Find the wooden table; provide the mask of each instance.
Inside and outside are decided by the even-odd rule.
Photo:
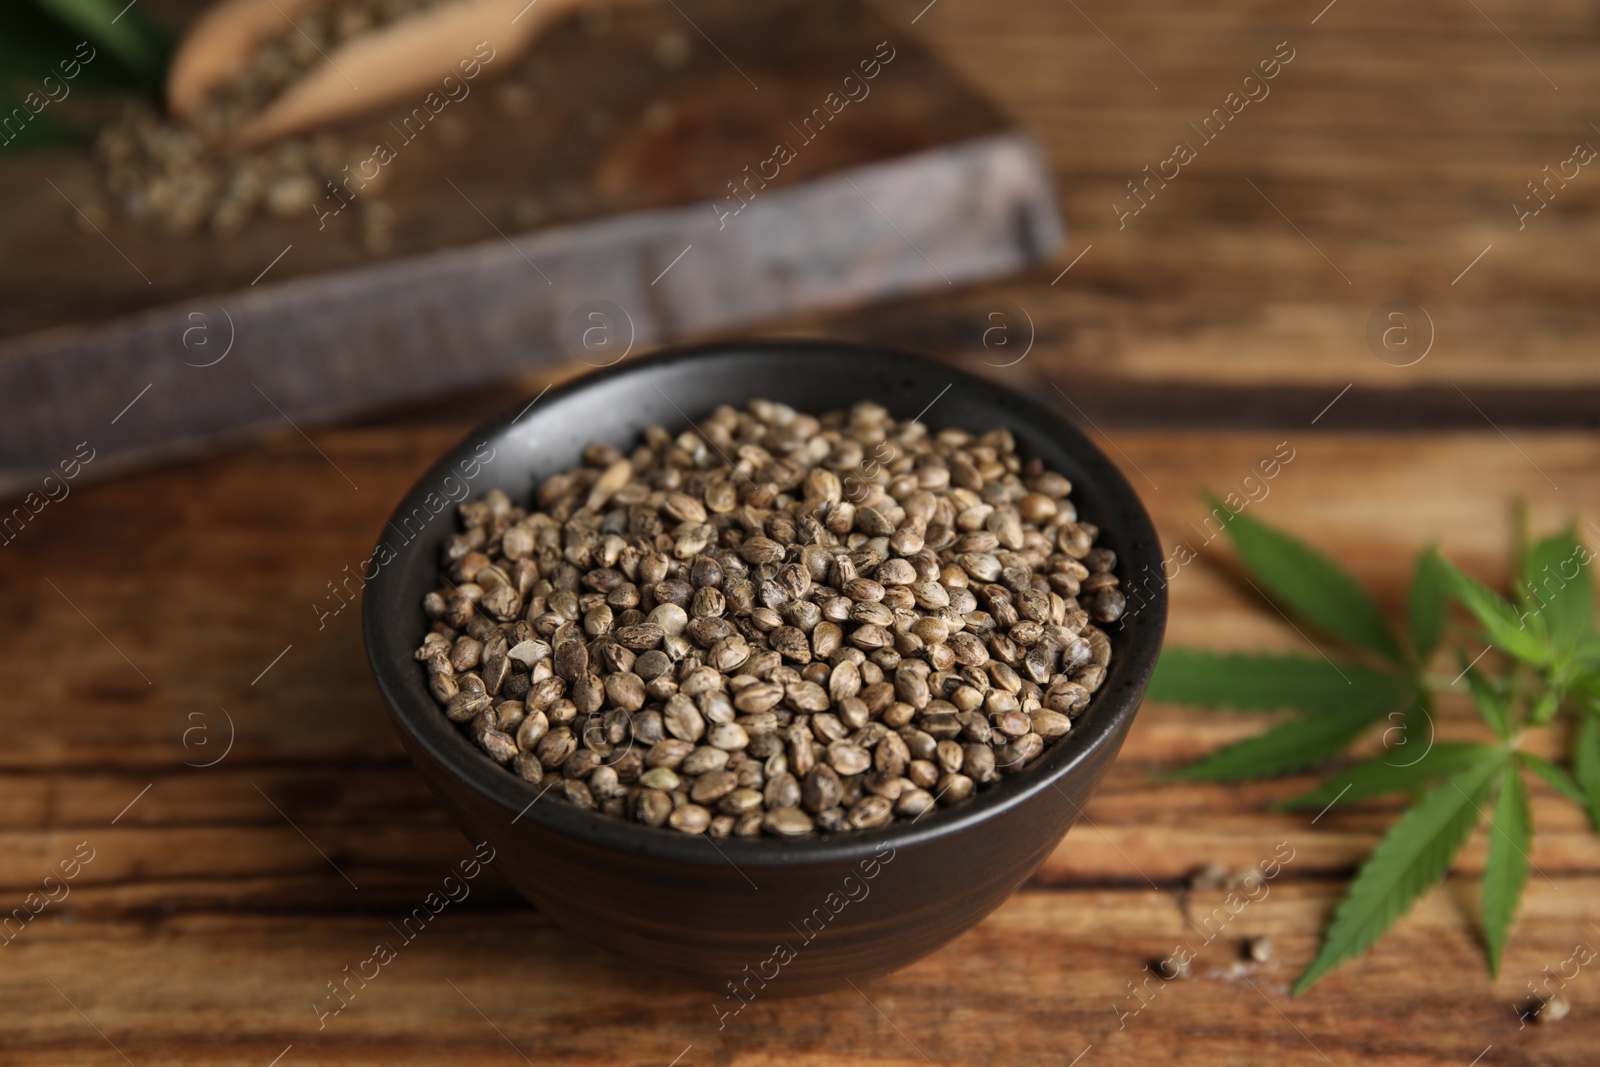
[[[1595,1062],[1600,985],[1589,967],[1567,986],[1573,1015],[1560,1025],[1519,1029],[1512,1004],[1579,944],[1600,945],[1600,844],[1574,807],[1535,786],[1535,873],[1499,981],[1487,978],[1474,933],[1482,840],[1378,949],[1295,1001],[1287,993],[1353,867],[1394,815],[1386,805],[1336,807],[1320,820],[1268,810],[1311,779],[1238,786],[1157,785],[1150,775],[1254,730],[1255,720],[1149,704],[1086,816],[1023,892],[955,944],[898,974],[814,1001],[758,1001],[720,1033],[707,994],[646,975],[561,933],[490,875],[322,1031],[310,1004],[470,851],[399,751],[367,673],[354,606],[319,626],[314,606],[361,559],[401,490],[472,423],[543,386],[535,379],[433,408],[96,484],[80,484],[1,551],[0,707],[0,904],[18,907],[58,862],[93,851],[69,891],[0,950],[0,1064],[458,1064],[1004,1064],[1575,1065]],[[1411,556],[1430,541],[1488,580],[1502,580],[1512,501],[1526,498],[1538,525],[1600,517],[1594,253],[1600,179],[1584,170],[1519,232],[1510,200],[1581,139],[1600,145],[1585,113],[1595,87],[1593,15],[1573,4],[1339,2],[1333,6],[1024,4],[1001,8],[941,0],[913,28],[1046,140],[1059,169],[1075,246],[1054,270],[996,287],[817,320],[772,324],[767,332],[891,340],[981,368],[1024,389],[1061,388],[1143,492],[1166,542],[1191,539],[1199,486],[1229,488],[1282,440],[1296,452],[1258,512],[1336,553],[1398,611]],[[1172,583],[1172,644],[1293,649],[1302,640],[1231,581],[1220,541]],[[1283,875],[1176,981],[1129,1018],[1129,989],[1221,896],[1182,891],[1186,874],[1211,859],[1237,869],[1265,860],[1282,841],[1295,852]],[[1272,87],[1120,231],[1111,200],[1285,39],[1297,52]],[[1428,358],[1404,369],[1376,359],[1363,338],[1369,314],[1390,299],[1423,304],[1438,330]],[[1266,933],[1277,945],[1270,963],[1236,967],[1239,939]],[[884,16],[909,23],[923,2],[881,0]],[[1470,715],[1447,707],[1441,732],[1471,733]]]

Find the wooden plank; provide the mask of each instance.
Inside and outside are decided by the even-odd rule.
[[[883,980],[805,1001],[757,998],[720,1032],[712,995],[638,972],[622,960],[592,952],[528,909],[446,911],[385,968],[320,1030],[311,1001],[372,953],[374,942],[399,940],[384,917],[179,915],[138,921],[46,918],[12,945],[0,985],[8,1004],[7,1063],[120,1062],[111,1043],[135,1063],[266,1063],[292,1045],[283,1063],[520,1063],[669,1064],[898,1064],[996,1062],[1061,1067],[1092,1044],[1084,1063],[1139,1064],[1176,1058],[1198,1063],[1265,1062],[1307,1067],[1364,1060],[1415,1067],[1467,1063],[1492,1043],[1502,1063],[1586,1064],[1594,1028],[1576,1017],[1564,1026],[1519,1028],[1511,1005],[1525,982],[1567,958],[1584,912],[1579,895],[1600,888],[1593,877],[1564,883],[1562,893],[1533,888],[1500,985],[1436,981],[1434,974],[1480,972],[1479,949],[1463,934],[1456,881],[1427,900],[1361,968],[1338,972],[1304,1000],[1290,1001],[1286,986],[1316,946],[1312,936],[1334,887],[1281,886],[1242,911],[1209,945],[1189,927],[1171,895],[1147,890],[1025,891],[949,948]],[[1127,985],[1180,942],[1196,949],[1195,978],[1153,988],[1142,1011]],[[1241,937],[1271,935],[1278,949],[1271,963],[1236,973],[1232,967]]]

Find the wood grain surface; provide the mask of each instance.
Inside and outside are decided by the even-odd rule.
[[[1575,808],[1535,783],[1536,871],[1499,981],[1487,978],[1474,931],[1482,840],[1377,950],[1294,1001],[1287,994],[1347,876],[1395,813],[1392,805],[1337,806],[1320,819],[1268,810],[1312,779],[1230,786],[1155,784],[1152,774],[1250,732],[1260,720],[1149,704],[1086,817],[1020,894],[958,942],[896,975],[817,1000],[757,1002],[720,1032],[709,994],[647,975],[558,931],[489,874],[320,1031],[311,1003],[470,851],[401,754],[365,665],[354,605],[319,627],[315,609],[345,565],[358,563],[395,498],[475,418],[518,399],[504,394],[85,487],[43,513],[0,557],[0,609],[12,623],[1,663],[0,894],[16,906],[83,841],[95,852],[69,889],[0,950],[1,1064],[186,1063],[436,1063],[755,1064],[1072,1063],[1132,1064],[1177,1058],[1201,1064],[1469,1064],[1552,1064],[1590,1063],[1597,1001],[1586,971],[1568,986],[1574,1015],[1560,1026],[1519,1028],[1513,1006],[1581,943],[1600,944],[1600,844]],[[1489,581],[1501,578],[1511,500],[1526,497],[1537,524],[1600,516],[1600,442],[1586,433],[1337,434],[1306,427],[1260,432],[1181,432],[1105,426],[1100,441],[1142,489],[1166,544],[1189,540],[1201,555],[1173,581],[1171,642],[1193,646],[1304,649],[1304,642],[1233,577],[1222,542],[1202,543],[1197,487],[1225,488],[1286,441],[1295,454],[1255,509],[1345,559],[1393,610],[1416,547],[1432,541]],[[1295,856],[1265,896],[1205,942],[1221,892],[1183,892],[1184,877],[1210,859],[1242,870],[1288,847]],[[1139,1012],[1127,984],[1181,941],[1199,949],[1194,978],[1160,987]],[[1277,944],[1271,963],[1239,963],[1242,938],[1266,934]],[[1438,736],[1471,735],[1471,713],[1447,705]]]
[[[1600,946],[1600,844],[1576,809],[1534,783],[1535,873],[1499,979],[1488,978],[1476,938],[1481,834],[1442,884],[1365,959],[1339,969],[1299,1000],[1287,995],[1355,865],[1394,816],[1392,805],[1337,805],[1319,819],[1269,810],[1312,779],[1225,786],[1155,783],[1151,775],[1255,730],[1259,720],[1148,703],[1085,819],[1017,896],[960,940],[900,973],[813,1001],[757,1001],[721,1032],[708,995],[651,976],[568,937],[489,875],[321,1031],[310,1003],[470,850],[401,755],[365,666],[354,605],[319,628],[314,604],[362,558],[392,504],[420,471],[477,420],[538,391],[536,380],[354,426],[73,489],[1,549],[0,904],[17,907],[81,841],[95,850],[70,890],[0,950],[0,1064],[594,1064],[621,1067],[804,1065],[1339,1065],[1576,1067],[1596,1062],[1600,983],[1590,966],[1566,985],[1573,1015],[1560,1025],[1520,1027],[1514,1008],[1580,945]],[[1201,554],[1172,584],[1172,644],[1304,650],[1304,641],[1234,579],[1222,544],[1203,544],[1198,487],[1228,488],[1283,441],[1296,452],[1256,511],[1339,556],[1396,612],[1414,553],[1433,542],[1485,580],[1503,581],[1512,502],[1527,499],[1537,525],[1600,524],[1600,391],[1593,254],[1600,180],[1587,167],[1520,231],[1511,201],[1594,131],[1596,13],[1574,0],[1209,5],[873,0],[884,21],[912,33],[1051,148],[1074,245],[1052,271],[951,297],[771,324],[766,333],[862,337],[940,353],[1042,396],[1088,427],[1144,495],[1166,544],[1189,541]],[[1162,985],[1136,1015],[1130,988],[1217,906],[1221,893],[1184,893],[1184,876],[1211,859],[1242,869],[1283,844],[1296,850],[1280,879],[1199,952],[1193,979]],[[1296,59],[1123,230],[1110,204],[1285,39]],[[1423,304],[1436,324],[1436,345],[1410,368],[1379,361],[1364,337],[1372,310],[1392,299]],[[1277,947],[1271,963],[1239,966],[1240,939],[1267,934]],[[1466,709],[1445,705],[1439,736],[1473,735]]]
[[[939,0],[915,24],[940,57],[1047,143],[1061,184],[1063,213],[1074,239],[1054,271],[940,306],[871,315],[881,334],[926,344],[976,343],[990,313],[1027,311],[1058,368],[1139,383],[1313,384],[1333,392],[1348,383],[1396,391],[1432,383],[1470,414],[1451,382],[1484,403],[1472,383],[1543,387],[1552,398],[1581,387],[1587,411],[1600,409],[1594,341],[1600,321],[1594,253],[1600,234],[1600,175],[1590,165],[1544,192],[1549,205],[1521,221],[1512,203],[1539,206],[1526,183],[1541,183],[1583,143],[1600,151],[1600,116],[1593,108],[1600,72],[1592,60],[1600,29],[1593,5],[1565,0],[1386,3],[1381,0],[1133,4],[1025,2],[1000,6]],[[1372,313],[1391,300],[1419,303],[1431,318],[1435,344],[1421,363],[1400,367],[1411,355],[1375,359],[1365,336]],[[1192,130],[1282,43],[1296,56],[1208,145]],[[1198,156],[1122,226],[1114,206],[1133,208],[1127,184],[1170,157],[1178,141],[1194,142]],[[916,16],[927,0],[873,0],[889,21]]]
[[[845,316],[796,318],[768,332],[828,333],[1008,365],[1030,375],[1038,387],[1064,386],[1089,420],[1239,427],[1308,421],[1350,387],[1319,427],[1381,429],[1600,426],[1600,361],[1594,360],[1600,302],[1593,252],[1600,226],[1600,181],[1586,164],[1564,185],[1559,170],[1580,143],[1600,151],[1600,114],[1592,114],[1600,20],[1589,6],[1556,0],[1514,6],[1437,0],[1404,6],[1365,0],[1308,3],[980,4],[872,0],[889,23],[910,18],[935,53],[1046,145],[1057,175],[1070,244],[1051,268],[937,301],[906,301]],[[1295,56],[1208,144],[1193,131],[1282,41]],[[1172,156],[1176,141],[1194,142],[1198,156],[1167,183],[1140,187],[1149,201],[1135,216],[1128,186]],[[1395,321],[1379,310],[1396,301],[1419,306]]]

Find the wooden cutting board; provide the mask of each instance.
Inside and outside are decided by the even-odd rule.
[[[407,125],[405,104],[339,130],[361,161],[354,181],[296,217],[256,219],[237,234],[170,234],[111,212],[87,152],[43,155],[0,165],[0,202],[23,206],[0,217],[0,433],[0,493],[35,481],[87,438],[97,453],[95,474],[295,423],[317,422],[499,379],[533,365],[578,357],[605,366],[633,350],[730,323],[997,277],[1046,258],[1063,238],[1050,180],[1036,146],[920,47],[855,0],[745,4],[719,0],[591,10],[559,27],[520,61],[493,62],[432,120]],[[390,243],[374,249],[365,219],[380,201],[394,216]]]
[[[86,151],[7,158],[0,165],[0,244],[8,253],[0,264],[0,339],[53,327],[87,325],[176,302],[245,289],[290,245],[259,285],[380,263],[563,224],[731,196],[727,185],[769,158],[777,141],[794,143],[796,156],[769,188],[1002,130],[1002,116],[930,56],[855,0],[768,3],[694,0],[677,5],[628,5],[561,24],[520,61],[499,57],[410,142],[397,127],[411,110],[409,104],[389,108],[337,130],[361,159],[382,143],[395,149],[379,187],[355,190],[352,207],[320,227],[312,209],[289,219],[257,218],[236,235],[173,236],[114,211]],[[849,105],[808,142],[793,128],[866,61],[878,61],[880,46],[892,59],[870,83],[866,99]],[[381,199],[396,217],[391,250],[377,255],[363,245],[362,209]],[[656,53],[685,45],[689,56],[679,69],[666,69]],[[87,208],[98,234],[72,205]]]

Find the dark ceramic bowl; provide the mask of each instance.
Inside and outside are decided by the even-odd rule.
[[[498,487],[522,503],[540,478],[577,464],[583,447],[600,440],[628,450],[650,424],[681,430],[723,402],[737,406],[761,396],[816,414],[871,398],[902,419],[919,415],[930,427],[1011,428],[1023,456],[1038,456],[1072,481],[1079,515],[1098,526],[1122,577],[1159,573],[1162,553],[1149,517],[1127,481],[1091,441],[1061,417],[1000,386],[919,357],[832,344],[764,342],[691,349],[625,363],[561,386],[477,430],[437,463],[406,496],[385,532],[378,572],[365,589],[364,627],[369,659],[405,747],[439,799],[474,843],[485,841],[495,850],[494,866],[554,922],[639,964],[692,977],[726,994],[728,1011],[750,996],[807,994],[900,968],[950,941],[989,914],[1025,881],[1061,840],[1123,743],[1157,658],[1167,612],[1163,590],[1154,588],[1136,613],[1109,629],[1114,652],[1107,680],[1074,728],[1025,772],[914,823],[840,836],[791,839],[688,836],[589,812],[548,797],[489,760],[440,713],[411,654],[429,625],[419,604],[437,586],[441,545],[456,528],[453,502]]]

